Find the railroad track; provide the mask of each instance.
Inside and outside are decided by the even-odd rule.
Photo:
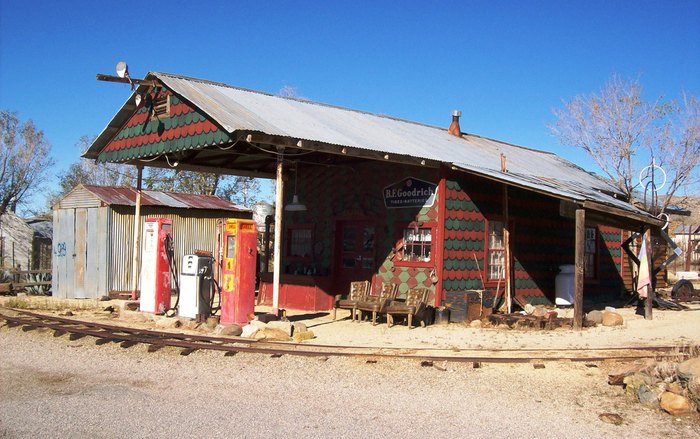
[[[237,337],[222,337],[159,331],[98,323],[26,311],[0,308],[0,320],[4,320],[9,327],[20,327],[26,331],[39,328],[53,329],[55,338],[68,334],[72,341],[88,336],[95,337],[95,344],[118,343],[125,348],[140,344],[148,345],[148,352],[154,352],[166,346],[180,348],[183,356],[198,350],[211,350],[224,352],[227,356],[241,352],[267,354],[273,356],[292,355],[318,357],[339,356],[365,358],[369,361],[375,361],[380,358],[402,358],[433,362],[447,361],[452,362],[491,363],[539,363],[549,361],[595,362],[607,360],[630,361],[640,359],[683,359],[689,356],[684,346],[637,346],[595,349],[464,349],[364,347],[266,341]]]

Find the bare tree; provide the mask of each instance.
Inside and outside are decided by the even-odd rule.
[[[216,195],[221,181],[226,178],[216,174],[187,171],[179,171],[171,169],[157,168],[149,168],[144,180],[144,187],[148,189],[207,195]]]
[[[221,190],[220,195],[228,200],[246,207],[251,207],[258,202],[261,189],[259,180],[251,177],[236,176],[226,181]]]
[[[44,186],[46,182],[46,171],[53,165],[54,161],[50,156],[51,146],[46,140],[42,131],[37,129],[30,119],[21,124],[16,113],[0,109],[0,216],[8,209],[16,210],[17,206],[25,203],[33,194]]]
[[[659,141],[656,153],[660,165],[664,167],[668,175],[668,187],[661,206],[661,211],[665,210],[674,198],[683,204],[684,199],[677,196],[680,189],[697,188],[700,181],[700,103],[696,97],[683,96],[682,102],[672,102],[669,106],[668,121],[659,131]]]
[[[681,188],[698,181],[697,176],[700,154],[698,100],[692,97],[685,98],[682,106],[675,101],[663,102],[659,99],[655,102],[646,102],[642,96],[642,88],[638,81],[627,81],[614,74],[598,93],[579,96],[565,103],[563,108],[553,110],[557,120],[549,128],[562,144],[581,148],[593,159],[612,182],[633,202],[640,188],[638,179],[640,171],[651,163],[653,157],[658,165],[662,166],[668,175],[661,212],[665,209],[675,193]]]
[[[113,163],[100,163],[89,159],[81,158],[76,162],[71,164],[67,170],[59,174],[59,186],[58,190],[52,194],[49,200],[50,206],[64,196],[79,184],[97,185],[104,186],[120,186],[131,187],[135,186],[135,173],[132,166]],[[95,138],[83,135],[75,146],[82,152],[91,145]]]

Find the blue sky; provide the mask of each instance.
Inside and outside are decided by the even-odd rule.
[[[153,70],[202,78],[273,93],[292,85],[303,98],[447,127],[452,109],[462,109],[462,131],[554,152],[594,172],[598,169],[582,152],[558,145],[545,126],[553,121],[552,109],[576,95],[596,92],[613,73],[641,81],[648,99],[678,97],[683,91],[700,97],[700,1],[593,1],[265,1],[155,1],[141,2],[0,0],[0,108],[17,111],[22,120],[30,118],[44,131],[52,145],[57,164],[48,179],[55,185],[55,175],[77,160],[80,152],[75,145],[81,136],[99,134],[129,95],[129,86],[95,81],[95,73],[113,74],[116,61],[127,60],[133,77],[140,77]]]

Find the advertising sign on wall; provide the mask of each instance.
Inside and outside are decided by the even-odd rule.
[[[434,204],[437,184],[428,182],[411,177],[408,177],[400,181],[392,184],[383,189],[383,197],[386,208],[402,208],[429,207]]]

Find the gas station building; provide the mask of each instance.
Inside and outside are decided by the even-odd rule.
[[[178,162],[178,169],[268,178],[276,180],[275,240],[274,271],[260,274],[259,301],[280,309],[331,310],[336,294],[347,294],[350,281],[390,282],[399,286],[399,298],[415,286],[430,288],[430,306],[446,305],[456,293],[487,288],[521,303],[550,304],[556,300],[555,279],[560,272],[574,266],[573,280],[587,298],[617,297],[624,290],[622,245],[629,231],[657,230],[662,222],[629,203],[615,186],[554,154],[462,132],[459,112],[454,112],[448,129],[366,112],[238,88],[219,83],[153,71],[144,78],[83,156],[99,161],[168,168]]]

